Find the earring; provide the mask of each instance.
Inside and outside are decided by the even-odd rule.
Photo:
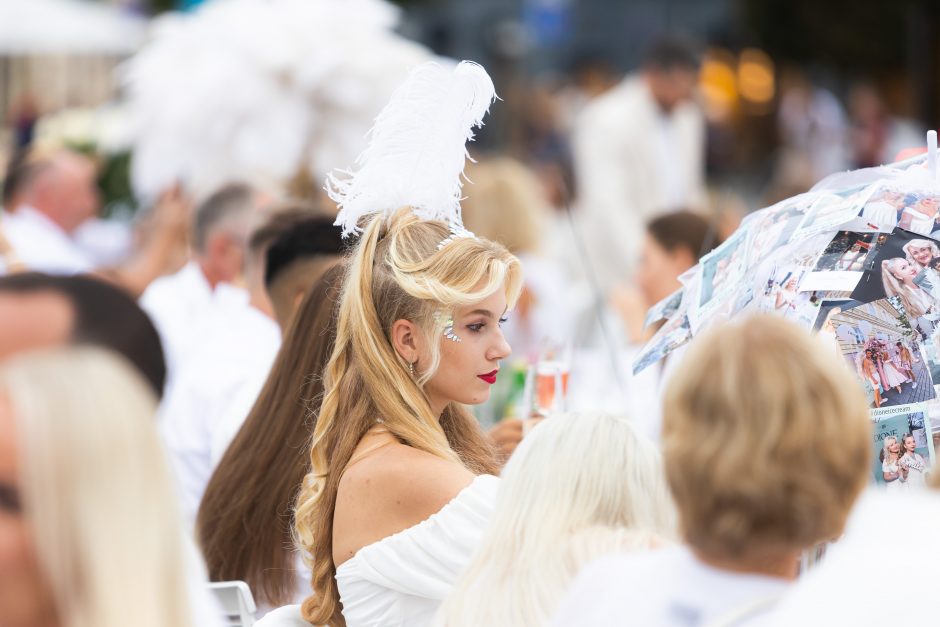
[[[414,363],[410,362],[409,362],[409,371],[412,378],[414,378],[415,374],[414,367]]]

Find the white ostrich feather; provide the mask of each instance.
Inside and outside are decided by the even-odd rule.
[[[276,194],[283,193],[291,180],[306,171],[318,181],[334,168],[351,163],[365,147],[367,132],[381,108],[412,67],[434,57],[425,48],[394,33],[401,11],[385,0],[230,0],[208,3],[192,13],[167,15],[156,20],[150,41],[121,70],[120,76],[133,122],[132,177],[137,194],[150,198],[178,181],[199,199],[233,179],[250,183]]]
[[[389,213],[403,206],[410,206],[421,219],[434,219],[461,226],[460,204],[462,183],[461,177],[468,154],[466,143],[474,138],[473,128],[481,126],[483,118],[496,96],[493,82],[481,65],[464,60],[451,71],[436,63],[426,63],[415,68],[376,119],[371,131],[369,145],[357,160],[355,171],[340,171],[327,177],[327,192],[340,207],[336,224],[342,227],[344,236],[358,231],[361,217],[375,213]]]

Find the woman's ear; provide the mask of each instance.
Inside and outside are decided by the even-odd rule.
[[[391,341],[394,348],[398,354],[410,364],[412,364],[418,361],[419,353],[419,335],[417,327],[413,322],[405,319],[399,319],[393,323],[391,331]]]

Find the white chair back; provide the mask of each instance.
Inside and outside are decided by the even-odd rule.
[[[214,582],[209,584],[210,589],[222,607],[230,627],[254,627],[255,620],[256,605],[249,587],[244,581],[228,581],[226,582]]]

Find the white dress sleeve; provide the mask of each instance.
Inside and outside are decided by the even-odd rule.
[[[361,549],[337,569],[336,578],[343,605],[343,611],[348,627],[412,625],[418,626],[430,624],[435,612],[478,546],[493,509],[499,482],[497,477],[482,474],[439,511],[420,523]]]

